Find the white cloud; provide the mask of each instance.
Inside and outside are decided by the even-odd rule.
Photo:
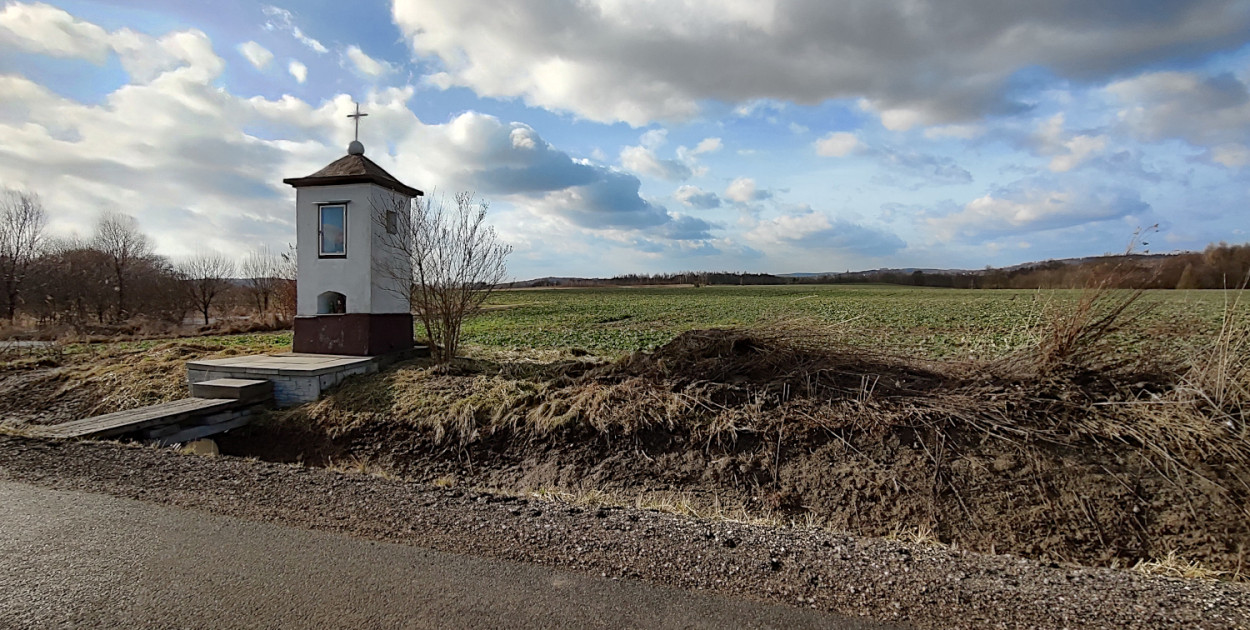
[[[668,180],[682,180],[689,179],[693,174],[692,169],[678,160],[661,159],[656,156],[653,150],[645,146],[627,146],[622,149],[620,156],[621,165],[627,169],[642,174]]]
[[[273,53],[261,45],[254,41],[249,41],[238,45],[237,49],[256,69],[261,70],[265,68],[272,60],[274,56]]]
[[[712,209],[720,206],[721,202],[719,198],[714,192],[708,191],[704,191],[697,186],[687,185],[683,185],[674,192],[673,197],[685,206],[701,209]]]
[[[691,152],[691,155],[698,155],[712,153],[721,150],[723,146],[722,139],[718,137],[708,137],[700,141]]]
[[[833,219],[828,215],[805,206],[801,206],[781,215],[758,222],[743,236],[747,241],[766,250],[780,250],[789,252],[796,248],[807,250],[822,250],[880,257],[891,254],[905,247],[906,243],[892,232],[839,219]]]
[[[102,65],[112,49],[109,34],[99,26],[78,19],[63,10],[41,3],[30,4],[12,3],[6,5],[0,15],[0,46],[13,48],[27,52],[65,58],[83,58]]]
[[[1065,131],[1065,116],[1061,113],[1053,116],[1042,123],[1035,134],[1039,152],[1045,155],[1053,156],[1048,167],[1052,172],[1068,172],[1089,159],[1103,152],[1106,148],[1106,138],[1102,135],[1070,134]]]
[[[845,157],[861,147],[862,143],[854,133],[842,132],[833,132],[814,142],[815,149],[818,155],[830,157]]]
[[[1238,168],[1247,165],[1250,161],[1250,150],[1245,145],[1234,143],[1227,143],[1212,148],[1210,154],[1210,160],[1231,168]]]
[[[390,73],[394,71],[394,67],[387,62],[376,60],[365,53],[357,46],[353,45],[347,47],[344,52],[346,57],[358,72],[369,77],[376,78]]]
[[[862,110],[875,113],[879,116],[882,126],[891,131],[907,131],[919,124],[933,124],[942,121],[942,117],[919,108],[909,107],[891,107],[875,100],[867,99],[862,99],[859,104]]]
[[[1077,135],[1065,141],[1063,145],[1068,153],[1055,156],[1049,164],[1049,169],[1054,172],[1068,172],[1091,157],[1104,151],[1106,144],[1105,137],[1099,136]]]
[[[264,25],[266,29],[272,31],[276,30],[288,33],[303,45],[320,54],[328,52],[327,48],[319,41],[305,34],[299,27],[294,24],[294,15],[288,10],[271,5],[263,7],[263,13],[270,18]]]
[[[751,98],[742,103],[734,109],[734,115],[745,118],[754,117],[775,120],[777,115],[786,109],[786,103],[779,99],[765,98]]]
[[[648,149],[654,150],[664,145],[667,141],[667,129],[655,129],[644,132],[640,138],[640,145]]]
[[[672,181],[680,181],[705,174],[706,169],[698,165],[696,157],[699,153],[697,149],[693,151],[683,146],[676,148],[678,159],[662,159],[657,156],[657,150],[667,143],[667,129],[653,129],[640,135],[639,145],[623,147],[620,156],[620,163],[625,169],[638,173]],[[719,144],[718,139],[706,139],[699,144],[707,150],[715,150],[709,140],[716,140],[715,144]]]
[[[102,65],[111,54],[116,54],[122,67],[134,81],[146,83],[168,71],[178,69],[184,74],[195,74],[198,79],[220,72],[223,62],[213,51],[207,35],[197,30],[174,32],[157,38],[125,28],[109,32],[98,26],[81,20],[60,9],[41,4],[12,3],[0,13],[0,51],[6,48],[57,57],[80,58]]]
[[[1176,138],[1198,147],[1208,148],[1207,157],[1217,163],[1231,167],[1240,167],[1246,163],[1242,156],[1250,140],[1250,91],[1245,82],[1230,74],[1206,76],[1196,73],[1170,71],[1149,73],[1113,83],[1105,89],[1125,106],[1117,112],[1120,123],[1133,135],[1142,140],[1155,141]]]
[[[1053,189],[1037,184],[1024,183],[1014,188],[989,194],[971,201],[958,211],[942,216],[925,218],[924,222],[942,240],[963,239],[979,239],[1006,234],[1016,234],[1075,226],[1131,216],[1140,216],[1151,209],[1136,194],[1126,190]]]
[[[755,201],[759,201],[767,199],[771,197],[772,193],[766,190],[758,189],[754,179],[745,177],[741,177],[733,180],[727,187],[725,193],[725,197],[739,204],[748,204]]]
[[[288,72],[295,78],[298,83],[303,84],[307,78],[308,69],[306,65],[297,60],[291,60],[288,66]]]
[[[747,235],[748,240],[756,242],[778,245],[806,239],[814,235],[824,233],[832,228],[833,224],[828,215],[807,209],[802,212],[787,214],[759,222]]]
[[[484,97],[524,99],[530,105],[571,112],[588,119],[644,126],[654,121],[686,119],[698,114],[702,102],[717,101],[740,105],[772,101],[813,105],[833,99],[865,98],[890,130],[964,121],[987,115],[1020,111],[1011,80],[1021,68],[1045,68],[1057,76],[1085,82],[1124,75],[1151,66],[1184,50],[1188,56],[1238,48],[1244,43],[1250,16],[1239,3],[1220,0],[1162,3],[1117,3],[1098,11],[1081,11],[1045,2],[1016,4],[1009,10],[993,10],[982,1],[920,2],[913,0],[766,0],[758,1],[676,0],[640,3],[615,0],[585,0],[580,2],[395,0],[392,17],[418,55],[441,63],[435,84],[467,87]]]
[[[237,256],[261,244],[279,248],[292,239],[291,190],[280,182],[285,177],[308,175],[341,155],[352,131],[344,116],[352,109],[351,97],[340,94],[314,105],[289,95],[274,100],[237,97],[218,85],[224,63],[204,34],[197,31],[172,32],[155,39],[132,32],[102,32],[101,39],[120,55],[133,80],[95,103],[83,103],[56,94],[24,77],[0,74],[0,91],[6,95],[0,113],[0,180],[39,192],[50,210],[53,234],[88,233],[99,208],[120,208],[135,215],[162,254],[177,257],[199,247]],[[475,189],[574,233],[605,232],[653,243],[706,240],[712,225],[698,218],[677,215],[639,195],[640,180],[623,172],[577,160],[549,145],[530,127],[469,111],[442,125],[424,125],[409,108],[413,88],[373,89],[363,104],[371,116],[360,132],[371,158],[412,185],[428,190]],[[255,127],[278,131],[279,139],[257,139],[242,130]],[[307,71],[291,62],[293,76]],[[52,19],[66,20],[56,12],[44,12]]]
[[[679,216],[640,195],[641,182],[630,174],[569,156],[546,142],[532,127],[519,123],[505,123],[492,116],[473,112],[464,113],[442,125],[423,125],[406,109],[401,116],[412,130],[398,142],[397,152],[408,171],[447,190],[471,189],[508,202],[536,216],[599,234],[610,231],[630,240],[645,235],[658,240],[699,240],[707,238],[711,225],[699,219]],[[397,123],[385,121],[388,131]]]
[[[0,181],[17,181],[41,194],[48,205],[54,233],[88,233],[98,208],[119,208],[137,216],[144,230],[153,236],[159,252],[176,257],[187,252],[192,245],[236,253],[262,243],[278,247],[287,237],[290,223],[282,204],[273,204],[274,197],[281,197],[279,180],[292,164],[306,163],[308,144],[260,141],[241,132],[240,125],[266,121],[290,124],[292,108],[281,102],[236,99],[213,86],[223,65],[199,35],[174,33],[157,40],[157,49],[184,48],[186,62],[109,94],[100,105],[81,103],[54,94],[22,77],[5,77],[6,98],[22,104],[29,113],[22,120],[0,120]]]

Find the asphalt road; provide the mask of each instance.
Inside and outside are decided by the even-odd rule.
[[[471,557],[188,511],[105,495],[55,490],[0,480],[0,627],[28,628],[89,627],[165,628],[737,628],[879,628],[884,626],[819,613],[497,560]]]

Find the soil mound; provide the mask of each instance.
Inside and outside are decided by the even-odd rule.
[[[637,353],[603,371],[603,375],[630,375],[668,382],[679,387],[702,381],[733,385],[749,384],[757,390],[791,392],[797,395],[830,395],[840,391],[860,391],[867,383],[890,395],[917,394],[950,384],[950,378],[925,367],[886,355],[877,355],[860,348],[843,347],[824,339],[799,332],[713,329],[685,332],[652,353]],[[873,382],[865,383],[866,376]]]

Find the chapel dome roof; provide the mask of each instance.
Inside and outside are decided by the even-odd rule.
[[[411,196],[424,196],[423,191],[404,184],[364,155],[362,146],[360,153],[349,153],[309,176],[297,178],[285,178],[283,182],[296,188],[304,187],[340,185],[360,183],[371,183]]]

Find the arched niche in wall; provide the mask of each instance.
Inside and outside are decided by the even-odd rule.
[[[332,291],[327,291],[317,296],[317,314],[341,314],[346,313],[346,297],[344,294]]]

